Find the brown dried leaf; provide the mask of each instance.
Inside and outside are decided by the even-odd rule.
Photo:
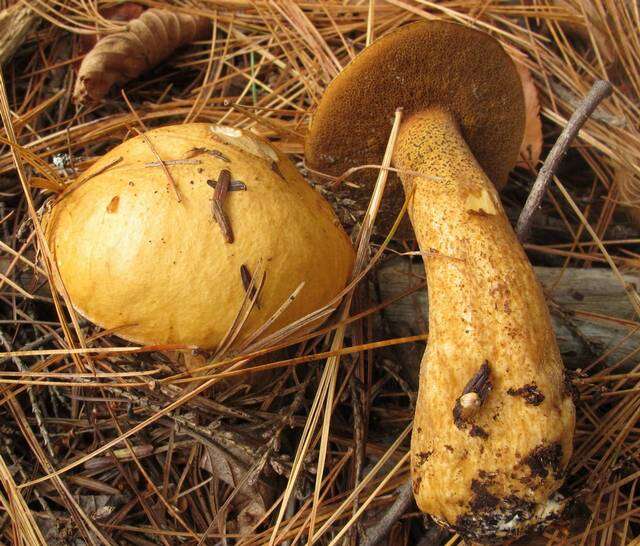
[[[145,7],[132,2],[124,2],[124,3],[108,7],[100,11],[101,16],[112,21],[127,22],[137,18],[143,13]],[[98,34],[84,34],[79,37],[80,51],[82,54],[89,52],[104,35]]]
[[[263,517],[266,513],[266,508],[261,496],[255,495],[257,496],[247,498],[235,508],[239,509],[237,518],[238,526],[239,535],[247,535],[252,532],[257,524]]]
[[[535,166],[538,162],[541,154],[543,141],[542,126],[540,115],[540,106],[537,89],[530,70],[520,59],[514,56],[514,61],[518,72],[522,82],[524,96],[526,117],[525,127],[525,131],[520,150],[519,159],[517,165],[522,167]]]
[[[266,512],[267,503],[273,501],[273,491],[267,488],[262,482],[254,480],[244,484],[235,496],[232,505],[237,513],[237,521],[240,534],[249,533]],[[199,464],[201,468],[211,473],[218,479],[232,487],[236,487],[240,484],[255,461],[254,460],[246,461],[246,467],[241,463],[243,456],[242,450],[231,449],[227,452],[222,449],[208,447],[205,455]]]
[[[74,90],[74,101],[79,105],[100,101],[114,84],[121,85],[154,67],[180,47],[198,39],[205,37],[209,31],[210,21],[206,18],[154,8],[145,11],[128,25],[126,30],[109,35],[101,39],[82,61]]]

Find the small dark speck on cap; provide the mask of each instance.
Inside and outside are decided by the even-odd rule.
[[[109,203],[106,208],[108,213],[113,213],[117,212],[119,205],[119,201],[120,199],[118,195],[117,195],[113,197]]]

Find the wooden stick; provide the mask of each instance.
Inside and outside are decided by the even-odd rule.
[[[386,537],[394,523],[403,515],[413,502],[413,493],[410,479],[396,490],[397,496],[395,500],[376,524],[366,530],[364,539],[361,546],[374,546]]]
[[[603,354],[608,348],[612,349],[606,358],[611,361],[627,356],[637,347],[640,334],[633,334],[633,311],[624,288],[608,269],[591,269],[569,268],[562,272],[561,268],[547,267],[534,267],[536,275],[548,292],[555,332],[563,359],[569,367],[583,366]],[[404,257],[388,261],[376,270],[379,287],[379,297],[385,301],[399,296],[413,287],[418,287],[416,291],[386,307],[382,312],[394,333],[402,336],[422,333],[427,324],[428,306],[426,288],[423,284],[424,272],[420,263]],[[47,283],[34,285],[34,269],[18,264],[10,274],[12,280],[41,298],[50,295]],[[4,273],[14,257],[0,254],[0,272]],[[640,287],[640,274],[624,274],[624,281]]]
[[[613,89],[611,84],[604,80],[597,80],[592,87],[587,95],[575,111],[553,146],[540,170],[518,220],[516,230],[519,239],[523,242],[527,239],[531,226],[533,216],[540,205],[545,194],[549,182],[569,147],[583,125],[601,101],[612,93]]]

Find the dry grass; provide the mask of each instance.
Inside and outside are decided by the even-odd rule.
[[[370,233],[367,203],[348,201],[321,187],[349,229],[362,232],[360,261],[340,315],[322,329],[306,334],[304,327],[251,341],[240,354],[205,355],[169,347],[133,347],[75,316],[66,297],[47,290],[56,270],[43,243],[37,213],[51,193],[65,187],[100,154],[129,135],[136,126],[201,121],[256,128],[299,162],[309,114],[329,81],[368,41],[405,22],[421,18],[445,17],[492,32],[509,49],[525,52],[541,95],[546,153],[576,104],[597,78],[611,79],[616,89],[580,133],[539,213],[528,248],[533,263],[559,267],[606,268],[626,272],[639,268],[640,239],[620,200],[640,196],[640,12],[633,0],[482,1],[202,0],[172,2],[174,8],[211,17],[214,37],[183,50],[159,68],[126,86],[126,99],[115,89],[102,105],[77,113],[70,99],[85,36],[117,30],[119,24],[101,17],[99,9],[115,3],[86,0],[20,0],[38,12],[40,19],[5,70],[0,95],[5,129],[0,136],[0,352],[0,544],[356,544],[390,504],[408,474],[407,451],[415,386],[412,381],[425,334],[395,336],[383,318],[388,301],[376,301],[372,271],[388,256],[413,250],[412,243]],[[567,489],[577,499],[574,511],[535,540],[552,544],[627,545],[640,538],[640,365],[636,350],[621,359],[607,357],[612,347],[598,347],[580,362],[574,385],[581,391],[575,449]],[[410,510],[392,527],[387,544],[455,544],[460,542]],[[518,169],[504,193],[505,205],[515,221],[534,176]],[[624,324],[636,338],[640,320],[639,314],[582,318]],[[52,163],[60,153],[72,157],[64,171]],[[626,286],[632,305],[638,310],[636,286]],[[200,369],[196,377],[183,374],[184,364]],[[139,2],[156,8],[167,4],[148,0]]]

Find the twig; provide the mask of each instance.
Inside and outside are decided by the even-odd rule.
[[[210,155],[219,159],[220,159],[228,164],[231,160],[221,152],[217,150],[213,149],[209,149],[202,147],[196,147],[189,151],[190,157],[193,157],[197,155],[204,154]]]
[[[43,442],[53,461],[56,459],[48,432],[44,424],[44,420],[42,410],[38,399],[32,387],[28,385],[27,390],[33,413],[42,436]],[[12,352],[12,346],[6,338],[3,331],[0,328],[0,341],[7,352]],[[18,370],[23,371],[23,372],[28,370],[20,358],[13,356],[12,359]]]
[[[354,454],[353,487],[356,487],[360,483],[366,454],[365,437],[365,431],[366,427],[363,412],[363,405],[362,401],[363,397],[361,381],[356,377],[355,368],[349,377],[349,386],[352,403],[353,417],[354,439],[355,447]],[[361,526],[359,521],[358,524],[352,528],[348,539],[350,544],[354,545],[358,543],[358,538],[361,533]],[[359,505],[359,498],[355,497],[353,502],[352,515],[357,512]],[[353,362],[354,369],[358,364],[358,359],[354,357]]]
[[[394,524],[406,511],[411,505],[413,501],[413,496],[411,480],[409,479],[396,490],[397,498],[378,522],[370,528],[366,530],[365,536],[362,542],[361,546],[374,546],[384,539]]]
[[[201,160],[185,159],[178,159],[174,160],[165,160],[161,161],[149,162],[144,164],[145,167],[162,167],[163,163],[165,166],[176,165],[197,165],[201,164]]]
[[[16,454],[12,446],[12,443],[10,439],[5,437],[2,440],[4,444],[3,447],[8,456],[22,480],[26,481],[30,478],[23,467],[21,459]],[[37,488],[33,488],[33,493],[40,504],[44,512],[51,516],[54,522],[55,522],[51,509],[47,501]]]
[[[61,335],[56,331],[44,335],[39,338],[20,347],[20,350],[31,350],[41,346],[45,344],[55,338]],[[13,357],[6,356],[8,357],[0,358],[0,365],[13,358]],[[6,349],[7,345],[5,343],[5,348],[8,352],[11,349]],[[0,330],[0,340],[3,335]]]
[[[625,128],[628,124],[628,119],[624,116],[614,116],[598,108],[597,107],[591,115],[591,118],[614,127]],[[550,82],[551,89],[554,91],[559,98],[567,102],[571,108],[577,108],[580,104],[580,99],[565,87],[557,82]]]
[[[220,227],[225,242],[229,244],[233,243],[234,238],[232,229],[227,217],[224,212],[223,207],[229,188],[231,180],[230,177],[230,172],[226,169],[222,169],[214,188],[214,195],[212,201],[212,213],[215,220]]]
[[[415,409],[417,398],[416,392],[403,377],[399,374],[399,366],[389,358],[381,358],[381,364],[382,368],[393,377],[393,378],[408,397],[412,412]]]
[[[572,115],[548,155],[539,173],[528,197],[518,220],[516,230],[519,239],[522,243],[527,239],[534,215],[540,205],[549,183],[565,153],[581,128],[600,102],[611,94],[613,90],[612,86],[607,80],[596,80],[589,92]]]
[[[247,191],[247,187],[245,183],[237,180],[229,182],[228,191]],[[213,189],[215,190],[217,182],[213,180],[206,180],[207,184]]]
[[[254,454],[248,447],[240,434],[231,430],[226,430],[221,424],[214,430],[195,424],[192,419],[173,413],[169,413],[161,420],[172,426],[177,425],[176,434],[184,433],[198,440],[206,447],[225,450],[239,467],[244,468],[246,463],[236,455],[232,455],[230,450],[234,448],[240,449],[248,456]],[[158,412],[162,410],[162,405],[152,400],[147,396],[142,396],[125,388],[109,387],[110,392],[138,407],[150,412]],[[288,461],[283,457],[275,457],[271,459],[286,472],[288,467]],[[284,416],[282,428],[289,423],[289,419]],[[91,379],[79,378],[79,382],[90,383]],[[233,416],[241,415],[245,412],[234,411]],[[292,414],[299,406],[295,405]]]

